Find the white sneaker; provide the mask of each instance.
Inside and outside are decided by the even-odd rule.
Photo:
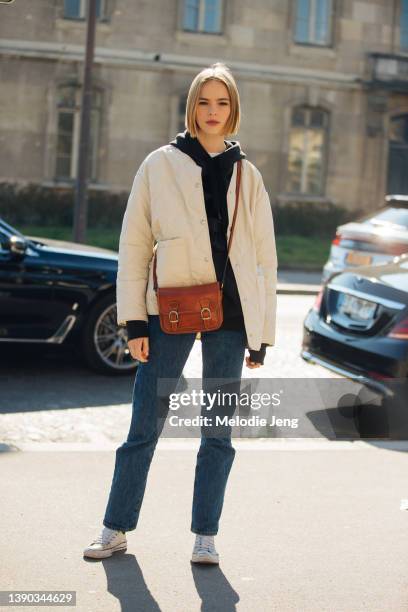
[[[121,531],[113,530],[104,526],[98,538],[91,543],[84,551],[84,556],[94,558],[103,558],[110,557],[115,552],[127,549],[127,545],[126,534]]]
[[[196,534],[196,538],[192,555],[191,561],[195,563],[200,563],[219,564],[219,556],[215,549],[214,540],[214,535],[202,535]]]

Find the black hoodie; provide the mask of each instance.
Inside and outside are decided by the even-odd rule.
[[[227,257],[227,242],[226,235],[229,221],[227,203],[227,194],[235,162],[246,157],[245,153],[241,149],[238,141],[224,141],[227,149],[213,157],[206,151],[197,138],[193,138],[187,130],[176,135],[178,136],[169,143],[191,157],[202,169],[202,179],[205,202],[213,259],[217,280],[221,282]],[[245,331],[245,327],[240,298],[235,278],[229,258],[228,260],[223,289],[223,322],[220,329]],[[139,321],[127,321],[128,339],[147,335],[147,323]],[[260,351],[249,350],[251,360],[263,364],[266,344],[262,344]]]

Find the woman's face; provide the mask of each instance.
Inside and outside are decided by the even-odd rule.
[[[225,135],[225,127],[231,112],[229,95],[228,90],[225,84],[217,80],[211,80],[204,83],[201,89],[197,104],[196,117],[196,121],[200,130],[206,134],[211,135]],[[214,121],[214,123],[207,123],[210,121]]]

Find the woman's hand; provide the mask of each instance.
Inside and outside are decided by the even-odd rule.
[[[251,361],[249,356],[246,356],[245,359],[247,367],[251,369],[258,368],[262,366],[263,364]]]
[[[139,337],[141,338],[136,338],[128,341],[128,346],[131,354],[133,358],[141,362],[147,362],[149,355],[149,337]]]

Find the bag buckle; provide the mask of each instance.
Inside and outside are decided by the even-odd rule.
[[[171,310],[169,313],[169,319],[171,323],[178,323],[179,319],[178,313],[177,310]],[[171,318],[172,313],[174,313],[176,318],[174,319]]]
[[[207,320],[211,319],[211,312],[210,308],[206,307],[202,307],[201,310],[201,316],[203,320]],[[210,316],[203,316],[203,311],[208,311],[209,315]]]

